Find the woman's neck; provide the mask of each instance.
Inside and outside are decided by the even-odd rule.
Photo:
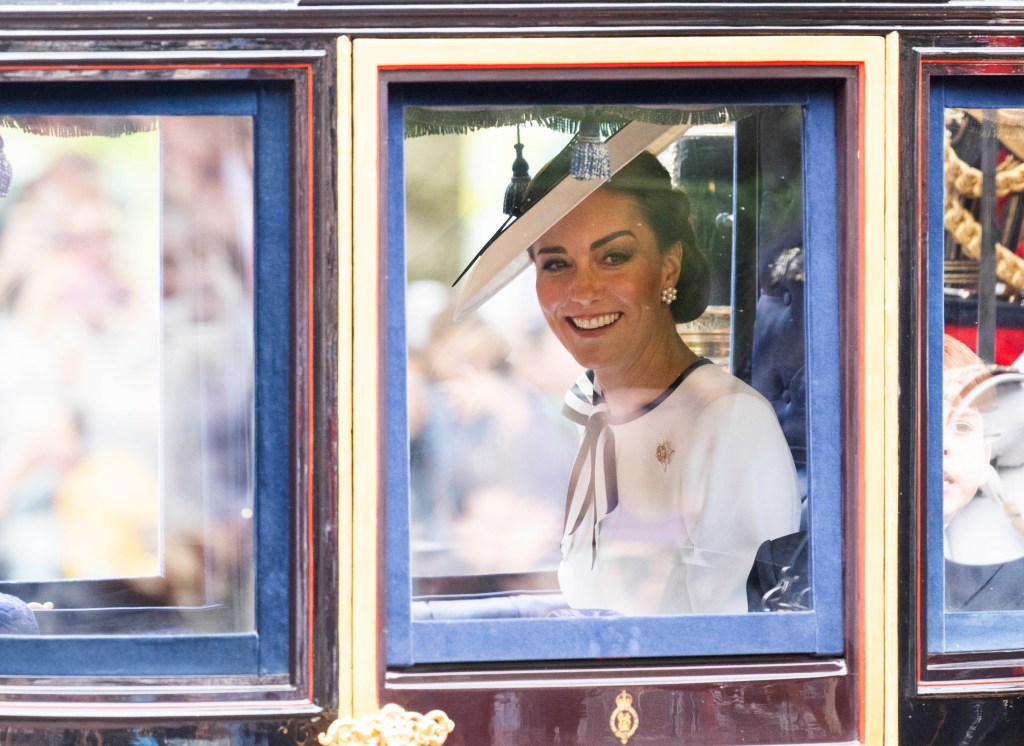
[[[620,416],[630,414],[661,395],[678,376],[698,359],[672,327],[671,336],[665,336],[659,341],[646,346],[644,355],[622,366],[595,370],[595,377],[600,384],[602,393],[612,414]]]

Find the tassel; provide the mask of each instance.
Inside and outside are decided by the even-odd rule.
[[[514,147],[516,151],[516,157],[512,166],[513,175],[509,184],[506,189],[504,198],[503,209],[504,214],[513,217],[518,217],[521,213],[522,206],[526,191],[531,179],[528,162],[523,158],[523,145],[519,140],[519,127],[517,124],[517,141]]]
[[[1008,518],[1016,531],[1024,537],[1024,516],[1022,516],[1021,511],[1016,502],[1010,499],[1004,499],[1004,510]]]
[[[0,198],[6,197],[9,193],[12,182],[12,167],[3,149],[4,142],[0,137]]]
[[[601,136],[599,123],[592,110],[588,110],[581,123],[579,132],[576,142],[573,147],[570,166],[570,173],[574,178],[582,180],[605,179],[610,178],[610,160],[606,144]]]

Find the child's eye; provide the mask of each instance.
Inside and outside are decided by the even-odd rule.
[[[960,420],[954,423],[954,429],[957,434],[966,435],[974,432],[975,428],[973,423],[964,420]]]

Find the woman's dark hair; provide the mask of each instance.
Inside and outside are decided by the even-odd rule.
[[[676,285],[677,297],[671,306],[673,319],[679,324],[698,318],[706,309],[710,296],[710,269],[704,254],[697,248],[695,234],[690,221],[690,201],[683,191],[673,187],[670,175],[655,155],[645,151],[620,170],[601,188],[630,196],[636,199],[646,221],[654,233],[659,251],[665,252],[678,240],[682,246],[682,258],[680,276]]]
[[[673,187],[670,175],[655,155],[644,151],[621,169],[601,188],[636,198],[645,219],[655,234],[658,250],[665,252],[678,240],[682,246],[682,257],[680,277],[676,285],[677,299],[670,305],[674,322],[683,323],[699,318],[706,309],[710,296],[710,268],[704,254],[697,248],[694,231],[690,221],[690,201],[683,191]],[[568,147],[536,173],[526,192],[520,215],[537,202],[562,178],[568,178],[570,147]]]

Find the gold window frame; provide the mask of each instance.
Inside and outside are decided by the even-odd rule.
[[[338,43],[340,67],[351,49],[351,101],[345,69],[339,73],[339,202],[341,206],[339,251],[340,365],[339,400],[340,532],[342,561],[350,560],[351,586],[342,570],[341,594],[339,712],[359,714],[380,710],[378,682],[385,666],[377,651],[385,612],[377,608],[381,565],[377,531],[379,502],[384,499],[379,456],[381,311],[378,289],[379,232],[384,208],[379,201],[379,138],[384,115],[378,101],[382,72],[404,70],[675,65],[796,66],[850,66],[858,74],[859,160],[856,164],[858,218],[858,297],[852,315],[858,348],[856,411],[847,413],[855,423],[856,442],[843,445],[857,449],[856,500],[858,525],[845,536],[857,542],[856,594],[847,601],[857,607],[851,642],[860,674],[858,732],[861,743],[879,743],[886,732],[895,733],[895,722],[885,716],[885,690],[895,693],[895,572],[884,564],[895,543],[895,457],[896,305],[895,200],[895,169],[887,166],[895,157],[895,101],[885,96],[895,78],[896,40],[894,33],[888,39],[878,36],[571,38],[360,39]],[[351,161],[345,157],[351,135]]]

